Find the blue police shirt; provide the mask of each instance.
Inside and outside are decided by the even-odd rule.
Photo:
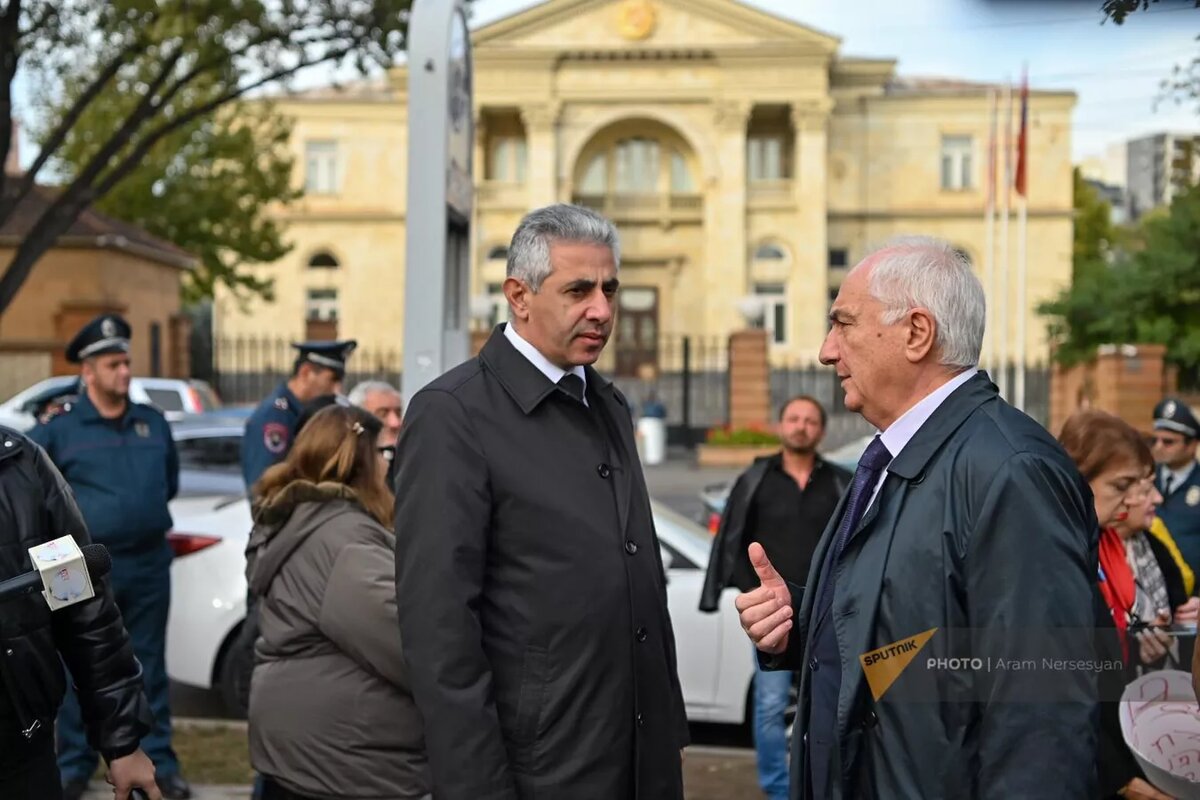
[[[283,382],[263,400],[247,420],[241,451],[243,475],[248,492],[269,467],[283,460],[291,445],[301,413],[302,404]]]
[[[148,549],[161,541],[173,524],[168,504],[178,491],[179,462],[170,427],[161,413],[148,405],[130,402],[121,418],[104,419],[85,393],[55,416],[29,431],[30,438],[43,447],[70,485],[92,538],[117,553]]]
[[[1169,495],[1164,492],[1164,500],[1158,511],[1158,515],[1177,544],[1184,559],[1194,570],[1200,570],[1200,466],[1194,466],[1185,480],[1178,486],[1172,487]],[[1164,481],[1164,473],[1162,467],[1158,467],[1156,485],[1162,492]]]

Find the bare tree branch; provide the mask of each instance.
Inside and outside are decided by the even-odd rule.
[[[7,170],[5,169],[12,145],[13,127],[12,119],[13,113],[11,90],[17,67],[19,55],[17,43],[22,0],[11,0],[0,19],[0,203],[3,203],[7,187]],[[0,223],[5,217],[0,214]]]

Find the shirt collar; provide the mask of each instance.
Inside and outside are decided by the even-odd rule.
[[[978,369],[973,367],[961,372],[926,396],[902,415],[885,430],[880,432],[880,438],[894,460],[923,425],[952,393],[978,373]]]
[[[506,323],[504,327],[504,335],[514,348],[521,354],[553,383],[557,384],[562,377],[567,374],[569,370],[564,370],[551,362],[534,346],[522,337],[511,323]],[[586,394],[587,377],[583,366],[575,365],[569,372],[578,376],[583,382]]]
[[[1163,471],[1164,480],[1167,476],[1172,476],[1171,492],[1183,485],[1183,483],[1187,481],[1195,467],[1197,463],[1193,462],[1178,470],[1172,470],[1164,464]]]

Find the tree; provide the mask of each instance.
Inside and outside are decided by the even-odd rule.
[[[1073,250],[1073,274],[1076,279],[1093,265],[1104,264],[1114,239],[1114,228],[1111,221],[1112,206],[1083,178],[1079,167],[1073,170],[1075,219]]]
[[[1137,237],[1141,244],[1136,251],[1119,254],[1115,262],[1107,268],[1086,270],[1053,301],[1043,304],[1039,310],[1051,319],[1051,336],[1057,341],[1056,359],[1069,365],[1090,357],[1098,345],[1112,343],[1159,343],[1167,346],[1167,360],[1179,366],[1184,377],[1197,375],[1200,370],[1200,186],[1177,195],[1164,213],[1149,215],[1140,222]]]
[[[1186,65],[1176,65],[1170,77],[1163,80],[1162,85],[1163,94],[1161,99],[1172,100],[1177,104],[1192,100],[1200,100],[1200,58],[1195,58]],[[1158,4],[1160,0],[1103,0],[1101,8],[1104,22],[1111,19],[1117,25],[1123,25],[1129,17],[1139,11],[1148,11],[1152,5]],[[1191,0],[1194,9],[1200,9],[1200,0]]]
[[[290,251],[271,212],[287,205],[302,194],[291,186],[292,158],[287,146],[291,126],[274,112],[269,102],[235,103],[215,116],[201,118],[164,136],[126,177],[93,204],[98,210],[137,225],[199,257],[199,267],[185,275],[183,290],[187,302],[211,297],[218,282],[235,292],[273,297],[273,282],[253,277],[238,269],[246,263],[277,261]],[[75,178],[93,157],[104,136],[128,111],[137,98],[107,90],[85,111],[64,142],[55,160],[59,173]],[[57,120],[66,109],[58,109],[48,117]],[[41,141],[50,133],[45,127],[37,132]]]
[[[78,141],[86,157],[23,238],[0,282],[0,315],[9,306],[39,258],[86,208],[110,193],[170,137],[203,124],[250,92],[285,83],[302,70],[318,65],[353,66],[364,72],[375,66],[388,67],[404,47],[410,0],[59,0],[0,0],[0,163],[4,163],[12,145],[12,85],[19,68],[37,82],[39,96],[55,99],[60,112],[44,129],[39,153],[24,176],[0,175],[0,225],[5,224],[50,162],[61,158],[70,141]],[[110,126],[97,129],[80,125],[104,98],[127,98],[112,114]]]

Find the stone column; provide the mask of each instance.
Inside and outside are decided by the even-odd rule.
[[[705,331],[727,331],[735,329],[740,322],[734,301],[748,292],[748,259],[746,233],[746,134],[752,103],[744,100],[718,100],[713,104],[717,171],[705,194],[705,263],[703,267],[704,292],[707,299]]]
[[[790,282],[788,292],[796,355],[815,358],[827,330],[826,322],[828,298],[827,183],[827,130],[831,101],[806,101],[793,104],[791,114],[794,137],[793,189],[797,208],[797,228],[794,279]]]
[[[558,201],[557,170],[558,151],[557,128],[561,107],[559,103],[552,101],[545,103],[521,107],[520,115],[525,128],[527,141],[527,173],[526,178],[530,208],[538,208]]]

